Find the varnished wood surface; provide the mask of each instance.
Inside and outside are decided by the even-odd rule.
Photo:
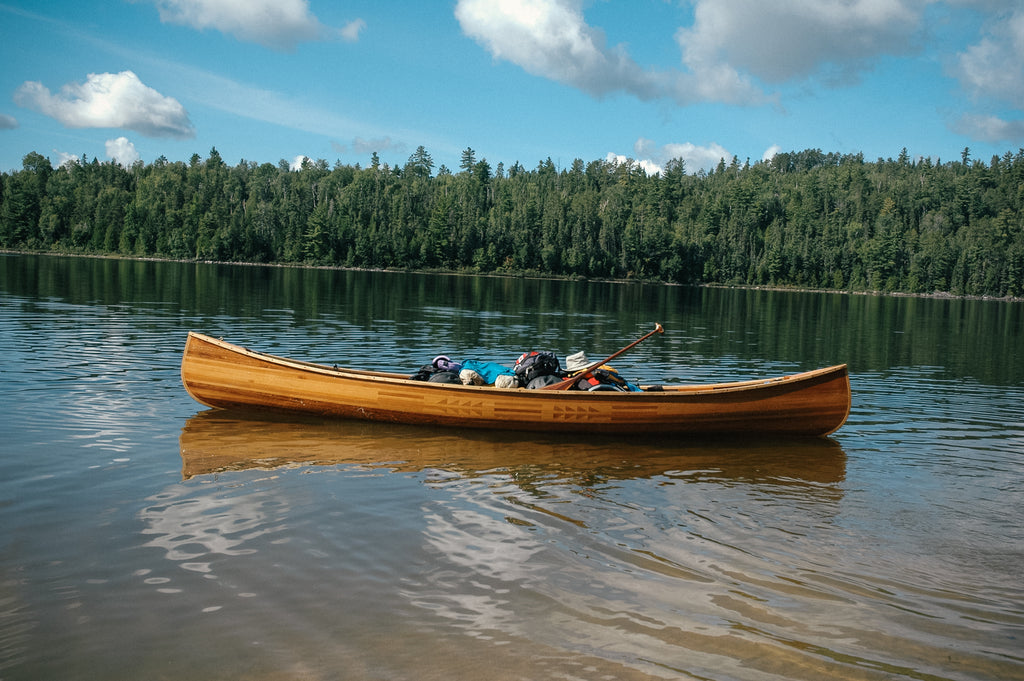
[[[843,365],[771,379],[691,386],[663,386],[660,390],[628,393],[616,392],[546,391],[438,384],[409,380],[405,375],[334,368],[255,352],[193,331],[188,337],[181,367],[182,381],[192,397],[206,406],[222,408],[256,408],[402,423],[434,424],[459,427],[562,432],[645,433],[774,433],[798,435],[827,435],[845,422],[851,405],[847,367]]]

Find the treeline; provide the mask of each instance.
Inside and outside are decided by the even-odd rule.
[[[542,274],[596,278],[636,278],[692,284],[707,283],[1020,297],[1024,292],[1024,149],[984,162],[970,158],[969,149],[952,162],[912,161],[903,149],[898,158],[866,162],[861,154],[843,155],[812,150],[778,154],[769,161],[720,163],[713,171],[688,174],[682,160],[671,161],[660,175],[647,175],[637,162],[577,161],[560,170],[548,158],[535,167],[492,165],[466,148],[458,171],[437,168],[422,146],[400,167],[380,163],[376,153],[366,167],[306,160],[300,169],[244,161],[229,167],[214,148],[205,160],[196,154],[188,163],[160,160],[131,167],[85,159],[54,168],[48,158],[33,152],[24,157],[22,171],[0,174],[0,246],[4,249],[224,261]]]

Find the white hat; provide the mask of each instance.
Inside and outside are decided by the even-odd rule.
[[[566,357],[566,370],[571,372],[574,371],[578,371],[586,368],[590,365],[584,351],[580,351]]]

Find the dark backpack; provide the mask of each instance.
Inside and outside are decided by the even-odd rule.
[[[560,383],[562,379],[557,375],[550,374],[546,375],[540,375],[530,381],[525,387],[529,389],[540,389],[550,385]]]
[[[414,374],[409,377],[413,380],[431,382],[458,382],[458,374],[431,364],[423,366]],[[449,380],[453,374],[456,381]]]
[[[530,351],[523,353],[515,363],[514,372],[521,387],[528,387],[536,378],[544,376],[561,377],[561,368],[557,357],[551,352]]]
[[[419,371],[409,377],[413,380],[424,381],[438,383],[448,383],[457,384],[462,383],[459,376],[461,369],[461,364],[451,361],[446,355],[440,355],[433,360],[431,364],[422,366]]]

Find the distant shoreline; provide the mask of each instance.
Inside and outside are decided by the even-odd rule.
[[[631,285],[637,284],[665,286],[762,291],[830,294],[956,300],[971,300],[1015,303],[1024,301],[1024,297],[1008,296],[1004,297],[969,295],[959,295],[948,292],[915,293],[898,291],[864,291],[844,289],[831,289],[760,285],[722,284],[718,283],[688,284],[652,280],[589,278],[536,273],[511,273],[495,272],[479,273],[451,270],[347,267],[338,265],[314,265],[294,263],[265,263],[166,258],[151,256],[128,256],[116,254],[82,254],[45,251],[22,251],[0,248],[0,255],[32,255],[146,262],[163,262],[260,267],[267,267],[364,272],[387,272],[413,274],[430,274],[450,276],[476,276],[500,278],[569,281],[583,281]]]

